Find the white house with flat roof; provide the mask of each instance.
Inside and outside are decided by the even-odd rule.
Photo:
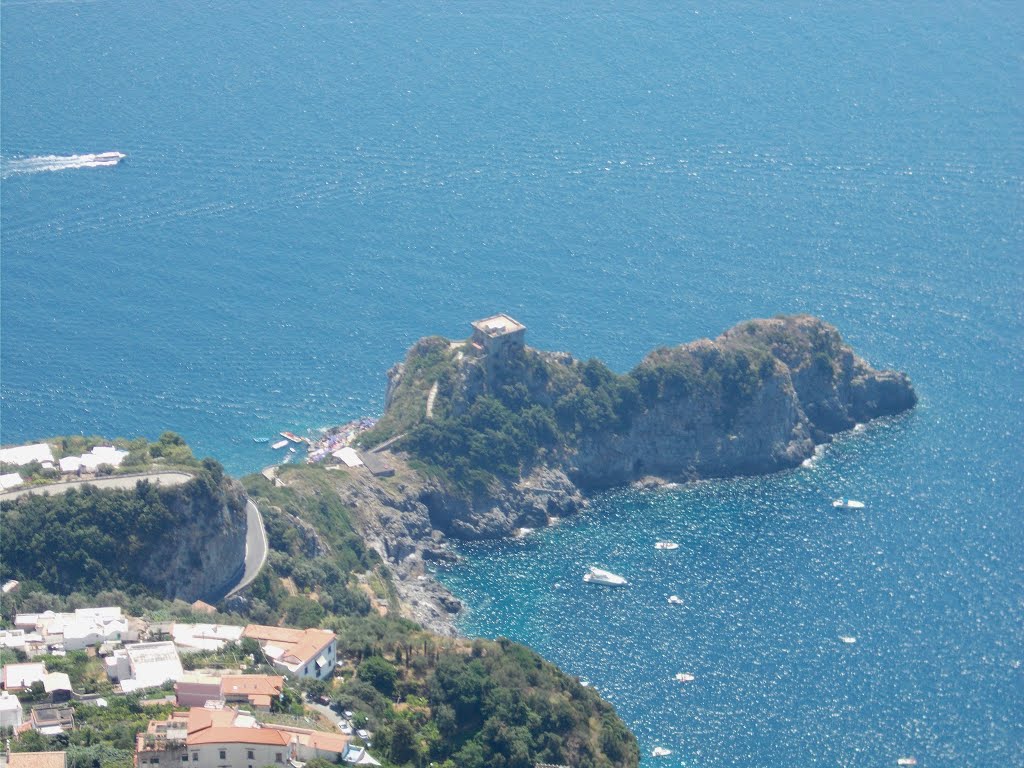
[[[172,641],[133,644],[117,650],[104,661],[108,677],[119,682],[122,689],[125,693],[144,688],[159,687],[168,680],[177,681],[185,674],[176,647]]]
[[[35,681],[42,683],[47,673],[45,664],[41,663],[16,663],[3,666],[3,680],[4,688],[8,691],[18,691],[30,688]]]
[[[240,639],[245,628],[241,626],[210,624],[184,624],[175,622],[171,630],[171,634],[174,643],[182,653],[219,650],[229,643],[235,643]]]
[[[66,650],[82,650],[91,646],[110,641],[124,642],[138,639],[138,633],[131,626],[129,619],[123,615],[120,607],[81,608],[69,613],[56,613],[52,611],[30,614],[18,614],[15,618],[15,626],[29,631],[33,630],[42,636],[44,642],[48,645],[62,648]]]
[[[24,722],[22,705],[18,697],[5,690],[0,693],[0,728],[17,728]]]
[[[22,466],[33,461],[53,463],[54,459],[50,446],[46,443],[36,443],[38,444],[25,445],[0,449],[0,463],[4,463]]]

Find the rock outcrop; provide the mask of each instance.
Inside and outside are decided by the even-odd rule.
[[[189,602],[199,599],[215,603],[235,584],[242,574],[245,564],[247,524],[244,491],[237,481],[223,477],[219,486],[193,481],[163,494],[165,503],[178,523],[174,529],[154,542],[154,546],[138,567],[138,579],[166,599],[180,599]]]
[[[569,355],[525,348],[496,364],[479,345],[432,337],[416,342],[405,361],[388,371],[387,408],[377,436],[380,440],[403,434],[392,448],[440,469],[421,485],[412,503],[422,505],[413,541],[435,529],[462,539],[493,538],[510,535],[517,527],[542,525],[549,517],[570,514],[586,503],[581,492],[634,482],[671,481],[771,472],[795,466],[812,455],[815,447],[859,422],[907,410],[917,398],[905,373],[874,370],[844,343],[835,328],[809,315],[746,321],[716,338],[653,351],[631,372],[619,377],[597,361],[579,362]],[[439,443],[472,482],[454,483],[434,450]],[[502,438],[538,443],[527,451],[501,444]],[[504,452],[489,464],[488,446],[497,446]],[[425,412],[429,390],[436,392],[431,415]],[[508,471],[510,453],[515,457],[517,471]],[[489,482],[480,482],[479,474],[491,473]]]

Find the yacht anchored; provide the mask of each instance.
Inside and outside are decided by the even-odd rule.
[[[679,548],[679,544],[675,542],[667,541],[656,541],[655,548],[659,550],[675,550]]]
[[[590,567],[588,572],[583,577],[584,582],[610,586],[624,586],[629,583],[622,577],[608,571],[594,567]]]
[[[671,754],[671,750],[663,747],[655,747],[652,751],[652,757],[660,757],[667,756]]]
[[[834,508],[851,509],[861,509],[865,506],[863,502],[851,499],[841,498],[833,501],[832,504]]]
[[[688,682],[695,680],[695,676],[693,674],[680,672],[675,675],[674,679],[679,682],[683,683]]]
[[[683,600],[676,595],[670,595],[667,599],[667,603],[674,605],[683,605]]]

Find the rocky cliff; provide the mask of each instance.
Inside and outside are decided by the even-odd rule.
[[[154,542],[152,548],[138,564],[138,576],[142,582],[166,599],[218,601],[240,579],[245,563],[247,526],[244,491],[237,481],[224,476],[218,484],[204,483],[200,478],[182,487],[183,492],[168,494],[164,500],[176,523],[174,529]]]
[[[916,403],[916,395],[905,373],[873,369],[844,343],[835,328],[812,316],[791,316],[745,322],[716,338],[652,351],[632,372],[617,376],[598,361],[580,362],[568,354],[544,352],[525,347],[496,364],[479,345],[432,337],[416,343],[403,363],[390,369],[386,411],[377,429],[366,437],[368,446],[390,438],[392,451],[406,455],[423,477],[413,496],[426,512],[418,524],[464,539],[508,536],[517,526],[533,527],[576,510],[585,502],[582,492],[633,482],[677,481],[774,471],[795,466],[813,454],[815,446],[860,422],[905,411]],[[410,540],[421,538],[423,531],[410,531]]]

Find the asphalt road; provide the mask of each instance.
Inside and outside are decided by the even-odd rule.
[[[245,569],[239,582],[225,595],[229,597],[248,586],[258,574],[266,561],[268,549],[266,534],[261,515],[256,504],[250,498],[246,504],[247,520],[246,550],[245,559]]]
[[[104,477],[88,480],[82,480],[44,485],[9,491],[0,494],[0,501],[12,500],[27,494],[60,494],[87,484],[101,488],[134,489],[137,483],[143,480],[169,487],[179,485],[193,479],[193,475],[183,472],[170,471],[166,472],[145,473]]]

